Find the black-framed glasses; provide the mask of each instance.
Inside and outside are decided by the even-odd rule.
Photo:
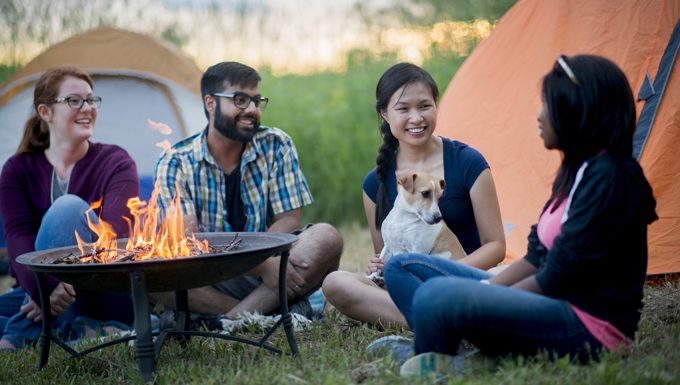
[[[69,107],[76,109],[81,109],[85,103],[92,107],[98,108],[101,106],[102,98],[98,96],[92,96],[85,98],[78,96],[67,96],[69,97],[57,98],[52,100],[53,103],[61,103],[66,102]]]
[[[256,96],[251,96],[243,92],[236,91],[231,93],[215,93],[211,94],[212,96],[229,98],[233,100],[235,106],[240,109],[245,109],[249,106],[252,101],[257,109],[261,111],[264,110],[270,98],[258,95]]]
[[[556,62],[565,73],[573,84],[578,85],[579,83],[574,73],[567,63],[563,55],[559,55],[556,60]]]

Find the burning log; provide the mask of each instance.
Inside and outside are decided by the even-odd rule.
[[[49,264],[74,264],[97,263],[110,263],[159,259],[168,259],[168,257],[158,256],[149,258],[148,255],[152,248],[150,245],[143,245],[132,249],[106,248],[97,249],[95,246],[89,253],[81,252],[81,255],[76,255],[72,252],[64,256],[55,259],[49,262]],[[236,233],[232,240],[223,245],[209,245],[206,251],[203,251],[202,244],[189,243],[189,248],[190,252],[189,255],[179,255],[174,257],[190,257],[199,256],[205,254],[224,253],[238,249],[242,241]],[[117,255],[117,259],[113,259],[108,256],[114,251]]]
[[[129,261],[136,261],[150,259],[165,259],[194,256],[219,251],[229,251],[238,246],[237,237],[227,245],[212,248],[206,240],[200,241],[185,231],[184,221],[180,203],[179,187],[175,187],[176,194],[172,202],[166,210],[162,222],[158,203],[159,188],[157,184],[148,203],[135,197],[129,199],[127,205],[133,220],[123,217],[127,221],[130,236],[124,249],[119,248],[117,236],[112,226],[100,217],[98,221],[93,221],[87,216],[88,226],[96,236],[97,240],[91,244],[83,241],[76,231],[75,235],[82,257],[71,257],[63,259],[64,263],[110,263]],[[91,203],[89,212],[99,209],[102,204],[102,200]],[[90,252],[84,252],[89,246]]]

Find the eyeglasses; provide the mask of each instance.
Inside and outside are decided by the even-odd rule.
[[[86,102],[90,106],[97,108],[101,106],[102,98],[98,96],[91,96],[87,98],[83,98],[79,96],[68,96],[70,97],[57,98],[52,100],[53,103],[61,103],[66,102],[69,107],[76,109],[81,109]]]
[[[247,109],[251,102],[252,101],[257,109],[261,111],[264,110],[269,100],[267,97],[257,96],[251,96],[245,93],[236,91],[231,93],[215,93],[211,94],[212,96],[229,98],[233,100],[235,106],[240,109]]]
[[[563,55],[559,55],[556,60],[556,62],[565,73],[573,84],[578,85],[579,83],[574,73],[565,60]]]

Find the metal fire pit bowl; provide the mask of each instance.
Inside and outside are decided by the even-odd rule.
[[[91,290],[108,292],[129,293],[131,286],[131,271],[137,271],[146,274],[146,284],[148,292],[157,292],[181,290],[209,285],[225,280],[243,273],[262,262],[270,256],[281,251],[289,249],[291,244],[298,238],[294,235],[285,233],[237,233],[241,242],[238,248],[227,252],[169,259],[158,259],[109,263],[93,263],[71,264],[52,262],[69,254],[80,255],[80,251],[74,246],[32,252],[17,257],[18,262],[27,266],[35,272],[43,272],[72,285]],[[193,235],[199,240],[207,240],[210,245],[225,245],[233,239],[236,233],[199,233]],[[125,249],[127,239],[118,240],[119,248]],[[86,254],[92,250],[85,247]]]
[[[191,336],[211,337],[254,345],[279,354],[283,351],[266,341],[279,326],[283,326],[292,355],[299,355],[293,332],[292,320],[288,310],[285,284],[286,268],[290,249],[298,237],[289,233],[250,233],[237,233],[241,242],[238,248],[226,252],[171,259],[159,259],[98,264],[94,263],[76,264],[50,263],[71,253],[79,255],[78,247],[68,247],[32,252],[19,256],[16,260],[35,272],[37,279],[43,316],[42,331],[39,341],[41,350],[38,368],[42,369],[48,362],[50,343],[54,342],[74,357],[80,357],[108,346],[134,340],[136,360],[141,377],[146,382],[153,382],[156,362],[166,336],[179,336],[184,343]],[[261,339],[255,340],[219,333],[188,330],[189,318],[187,289],[210,285],[236,276],[249,270],[276,253],[281,255],[279,269],[279,298],[281,318]],[[77,351],[51,334],[51,311],[47,286],[46,274],[78,287],[98,291],[131,293],[133,302],[135,335],[112,340],[82,351]],[[177,329],[164,330],[152,335],[148,292],[175,291]],[[199,233],[193,235],[200,240],[208,240],[210,245],[224,245],[233,240],[236,233]],[[119,239],[119,247],[124,249],[126,242]]]

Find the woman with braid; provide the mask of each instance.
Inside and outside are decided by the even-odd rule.
[[[378,257],[383,245],[380,229],[383,221],[391,209],[397,194],[396,174],[406,171],[422,172],[443,178],[447,186],[439,203],[444,221],[455,232],[467,254],[460,262],[482,269],[488,269],[498,264],[505,256],[505,243],[499,207],[492,177],[488,164],[478,151],[460,142],[433,135],[436,125],[439,91],[433,79],[424,69],[412,64],[400,63],[388,69],[381,77],[376,88],[376,109],[381,121],[380,132],[384,142],[381,147],[376,161],[377,165],[366,177],[363,183],[363,198],[366,216],[375,251],[368,264],[367,275],[383,267],[382,260]],[[406,320],[391,299],[387,291],[368,279],[365,274],[339,271],[329,274],[323,284],[323,291],[327,298],[340,312],[354,319],[380,325],[388,323],[408,327]]]

